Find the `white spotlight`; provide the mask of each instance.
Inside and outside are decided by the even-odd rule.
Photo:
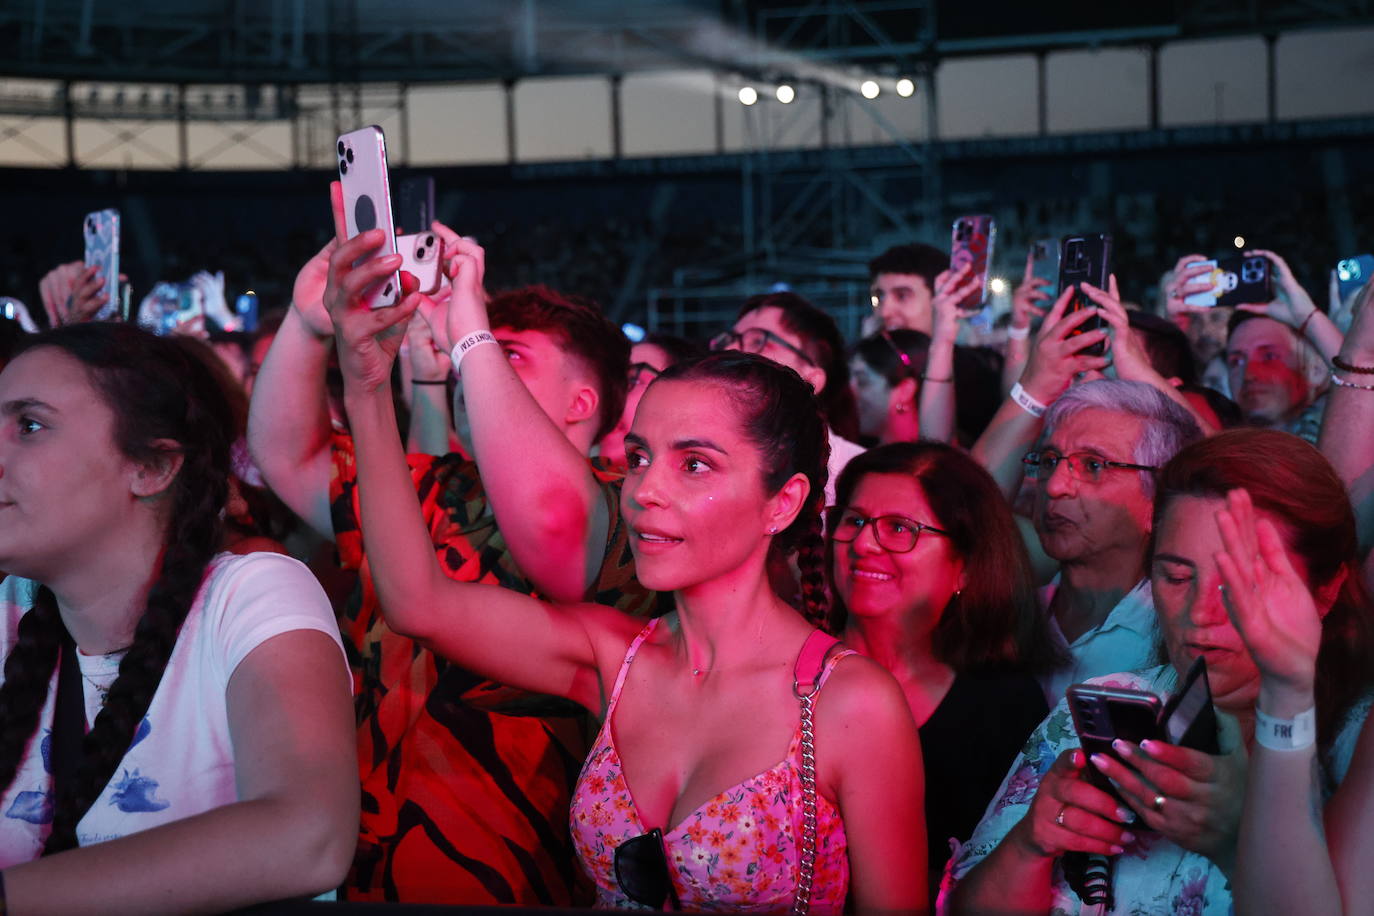
[[[738,95],[739,100],[743,105],[750,106],[756,103],[758,99],[758,93],[752,86],[744,86],[739,90]]]
[[[776,94],[778,101],[784,104],[790,104],[795,98],[795,91],[793,87],[787,84],[782,84],[777,87]]]
[[[896,91],[901,98],[910,98],[915,92],[916,88],[913,80],[904,77],[898,80],[896,84]]]
[[[1004,292],[1006,288],[1006,283],[1004,279],[1000,278],[992,278],[989,283],[990,290],[995,294],[1000,294]]]
[[[1245,246],[1245,239],[1241,236],[1237,235],[1233,240],[1234,244],[1237,249],[1243,249]]]
[[[880,88],[878,83],[873,80],[864,80],[860,87],[861,94],[867,99],[875,99],[880,94]]]

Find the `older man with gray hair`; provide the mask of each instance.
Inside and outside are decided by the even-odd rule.
[[[1067,686],[1094,676],[1149,666],[1153,660],[1156,630],[1147,562],[1154,494],[1154,472],[1183,447],[1203,435],[1191,414],[1151,385],[1136,381],[1100,380],[1071,387],[1056,400],[1044,416],[1044,428],[1037,447],[1023,459],[1035,486],[1032,519],[1043,552],[1059,564],[1059,572],[1044,594],[1051,625],[1072,658],[1067,665],[1041,680],[1051,704],[1061,699]]]

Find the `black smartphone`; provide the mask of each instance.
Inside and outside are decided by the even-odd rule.
[[[394,215],[405,233],[411,235],[429,231],[432,222],[436,219],[435,202],[435,181],[431,175],[422,175],[404,179],[398,182],[394,203],[395,207]]]
[[[1209,282],[1213,285],[1210,291],[1191,294],[1184,299],[1184,304],[1196,307],[1232,306],[1240,304],[1261,304],[1271,302],[1274,297],[1273,271],[1267,258],[1259,255],[1247,256],[1234,256],[1198,263],[1211,267],[1211,273],[1195,278],[1194,282]]]
[[[1128,689],[1076,683],[1067,689],[1067,702],[1085,755],[1103,754],[1129,766],[1112,747],[1112,741],[1119,739],[1137,743],[1147,739],[1164,740],[1164,733],[1159,723],[1165,704],[1152,693]],[[1107,776],[1090,763],[1084,770],[1086,781],[1111,795],[1120,803],[1125,803]]]
[[[1112,237],[1108,234],[1066,236],[1061,242],[1058,295],[1071,287],[1075,290],[1065,312],[1066,316],[1080,310],[1095,307],[1095,303],[1081,291],[1081,284],[1085,282],[1106,291],[1111,270]],[[1073,336],[1104,328],[1108,325],[1103,317],[1097,316],[1080,325],[1073,331]],[[1102,356],[1105,352],[1105,340],[1079,351],[1085,355]]]

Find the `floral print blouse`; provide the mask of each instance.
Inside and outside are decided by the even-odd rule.
[[[714,796],[662,835],[674,885],[684,910],[706,912],[782,913],[790,910],[796,893],[799,843],[802,827],[802,792],[799,724],[784,761]],[[656,619],[633,640],[617,677],[600,733],[578,779],[571,808],[571,832],[579,859],[595,885],[599,908],[645,909],[622,894],[615,877],[614,856],[617,845],[652,829],[642,822],[625,778],[612,733],[613,715],[628,669],[641,643],[654,630]],[[810,914],[841,914],[849,878],[846,837],[838,808],[817,793],[817,846]],[[838,660],[853,650],[832,654],[817,685],[818,691]]]
[[[1225,875],[1207,857],[1181,848],[1157,833],[1141,832],[1135,844],[1117,858],[1113,873],[1114,913],[1120,916],[1144,916],[1156,914],[1181,914],[1185,916],[1230,916],[1234,912],[1230,887]],[[940,913],[949,890],[992,851],[1027,812],[1044,775],[1063,751],[1080,745],[1066,701],[1061,701],[1042,724],[1033,732],[971,838],[952,859],[941,894]],[[1324,795],[1329,798],[1344,777],[1374,694],[1365,694],[1342,717],[1334,744],[1320,754]],[[1177,685],[1177,675],[1172,667],[1164,666],[1136,672],[1091,679],[1088,683],[1150,691],[1163,696]],[[1051,916],[1097,912],[1097,908],[1085,908],[1067,882],[1057,861],[1053,873]]]

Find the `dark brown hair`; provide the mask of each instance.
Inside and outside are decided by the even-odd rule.
[[[1034,579],[1026,547],[1007,502],[990,474],[964,452],[941,442],[892,443],[874,448],[850,460],[836,483],[836,506],[847,506],[860,481],[869,474],[898,474],[912,476],[920,486],[934,514],[936,525],[944,530],[965,565],[965,587],[947,606],[931,638],[935,657],[959,673],[1017,667],[1034,674],[1052,670],[1062,660],[1037,603]],[[842,628],[847,611],[836,597],[836,626]],[[833,571],[834,542],[827,543],[826,567]]]
[[[44,853],[75,847],[77,822],[100,795],[126,753],[151,702],[208,565],[221,541],[220,511],[225,504],[233,417],[219,386],[204,364],[181,345],[122,323],[82,323],[53,330],[33,337],[26,349],[55,348],[83,363],[94,390],[114,415],[114,445],[128,460],[148,462],[166,454],[158,440],[173,440],[183,462],[168,491],[169,509],[163,556],[133,638],[101,710],[83,741],[81,762],[69,787],[57,797],[52,828]],[[25,752],[41,726],[38,720],[57,663],[64,630],[53,593],[40,583],[33,607],[20,619],[17,640],[4,662],[4,681],[0,688],[0,789],[10,786]]]
[[[1283,523],[1279,528],[1290,550],[1303,558],[1308,570],[1308,587],[1315,591],[1343,572],[1346,576],[1331,610],[1323,620],[1315,686],[1319,737],[1327,745],[1341,714],[1370,681],[1374,666],[1374,605],[1361,577],[1355,518],[1345,486],[1324,456],[1314,447],[1297,436],[1276,430],[1240,427],[1194,443],[1181,450],[1157,475],[1153,530],[1159,531],[1162,519],[1176,498],[1188,496],[1223,499],[1230,490],[1246,489],[1257,509],[1272,515]]]

